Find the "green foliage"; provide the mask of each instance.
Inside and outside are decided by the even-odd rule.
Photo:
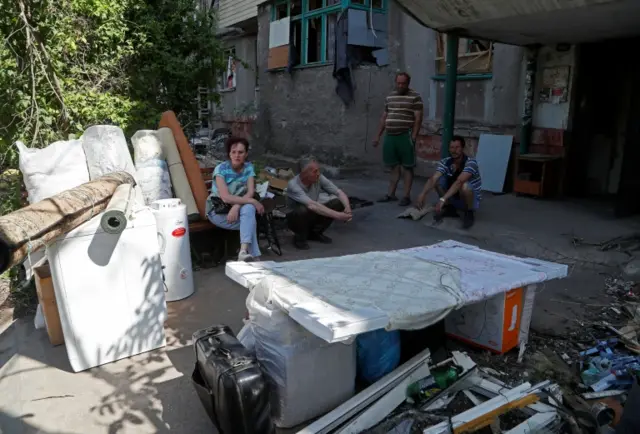
[[[91,124],[117,124],[130,136],[138,129],[155,127],[162,110],[174,110],[186,128],[193,127],[197,118],[197,91],[199,86],[214,87],[216,78],[225,65],[222,49],[216,37],[215,17],[211,11],[198,8],[196,0],[2,0],[0,4],[0,28],[3,38],[0,48],[0,174],[6,169],[17,167],[17,156],[13,143],[20,139],[30,146],[44,146],[56,140],[67,139],[70,133],[78,135]]]

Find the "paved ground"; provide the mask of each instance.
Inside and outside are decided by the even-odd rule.
[[[196,275],[197,294],[186,300],[170,304],[166,330],[168,342],[167,348],[80,373],[71,373],[64,346],[51,348],[44,332],[33,330],[32,318],[21,319],[9,325],[0,335],[0,432],[9,434],[32,433],[54,434],[119,433],[208,433],[214,432],[191,387],[190,378],[194,360],[190,337],[194,331],[215,323],[228,324],[237,331],[242,323],[246,290],[225,278],[223,267],[199,271]],[[578,204],[557,204],[506,196],[486,197],[476,226],[466,234],[458,229],[459,222],[449,221],[436,228],[432,227],[428,216],[418,223],[394,218],[401,209],[395,204],[376,205],[359,211],[352,223],[336,225],[329,230],[335,244],[328,246],[313,245],[313,250],[301,253],[294,251],[286,238],[284,260],[401,248],[429,244],[448,239],[455,239],[498,251],[558,260],[572,265],[569,279],[547,283],[537,300],[533,328],[559,334],[581,316],[584,303],[595,303],[603,298],[603,272],[615,273],[617,268],[629,258],[623,254],[604,254],[591,247],[574,248],[567,234],[597,241],[634,232],[636,221],[613,221]],[[366,199],[375,199],[385,188],[384,180],[366,179],[348,179],[340,182],[350,194]]]

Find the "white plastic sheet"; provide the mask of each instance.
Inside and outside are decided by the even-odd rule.
[[[125,136],[121,128],[110,125],[96,125],[86,129],[81,138],[82,143],[86,156],[90,179],[93,180],[110,173],[121,171],[127,172],[135,177],[136,172],[130,152],[128,148]]]
[[[519,258],[495,253],[453,241],[447,241],[433,245],[389,252],[374,252],[348,256],[279,263],[271,262],[245,263],[233,262],[226,265],[226,275],[252,291],[266,285],[274,302],[305,328],[328,342],[339,342],[365,332],[380,329],[411,329],[422,328],[432,324],[452,310],[493,296],[508,290],[567,276],[568,266],[530,258]]]
[[[271,301],[269,292],[255,290],[247,299],[251,328],[254,340],[256,356],[271,382],[271,406],[274,423],[279,427],[288,428],[302,423],[336,407],[354,394],[356,373],[355,346],[340,343],[330,344],[310,333],[290,318]]]
[[[157,200],[173,198],[172,193],[171,182],[167,164],[164,160],[149,160],[137,166],[137,172],[136,179],[141,189],[145,204],[150,205]]]
[[[134,152],[135,163],[136,167],[141,164],[151,160],[165,160],[166,157],[163,152],[162,143],[155,130],[139,130],[132,136],[131,140]]]
[[[442,319],[450,312],[463,304],[464,300],[460,287],[460,271],[454,267],[418,259],[396,252],[371,252],[363,254],[268,264],[272,274],[258,282],[255,289],[262,288],[272,294],[273,302],[311,332],[329,342],[335,342],[363,332],[384,328],[389,330],[400,329],[419,329],[430,325]]]

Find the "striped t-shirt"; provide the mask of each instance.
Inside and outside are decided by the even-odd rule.
[[[415,111],[423,111],[423,102],[421,96],[413,90],[409,90],[406,95],[399,94],[396,90],[386,97],[385,110],[387,114],[385,128],[387,134],[392,135],[397,135],[412,131],[415,120]]]
[[[460,173],[470,173],[471,177],[468,182],[478,198],[481,198],[482,186],[481,178],[477,161],[475,159],[465,156],[463,160],[463,167],[461,172],[459,168],[455,172],[453,167],[454,161],[453,157],[448,157],[441,160],[438,165],[436,170],[444,176],[448,178],[449,184],[452,184]]]

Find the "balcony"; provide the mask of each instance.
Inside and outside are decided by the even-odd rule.
[[[257,18],[257,8],[258,4],[264,3],[264,0],[218,0],[218,13],[219,23],[218,25],[220,29],[237,26]]]

